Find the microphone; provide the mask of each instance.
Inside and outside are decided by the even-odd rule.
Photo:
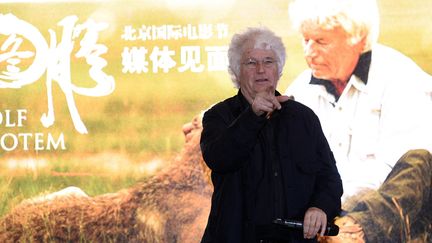
[[[274,222],[272,223],[283,226],[288,228],[295,229],[303,230],[303,222],[301,221],[293,220],[281,219],[279,218],[272,221]],[[339,231],[339,227],[337,225],[333,224],[327,223],[326,229],[324,233],[325,236],[334,236],[338,235]]]

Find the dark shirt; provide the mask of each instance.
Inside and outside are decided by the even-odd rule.
[[[309,108],[294,101],[283,102],[281,111],[275,111],[269,120],[262,116],[256,116],[249,104],[239,91],[237,95],[214,106],[204,114],[201,147],[204,159],[212,171],[212,179],[214,190],[210,215],[203,242],[255,242],[257,232],[263,233],[274,232],[272,221],[277,218],[284,218],[302,220],[307,208],[317,207],[323,210],[329,219],[335,217],[340,210],[340,198],[342,194],[342,184],[336,168],[334,159],[323,134],[317,117]],[[304,241],[302,232],[287,232],[285,238],[295,239],[300,242]],[[260,232],[264,228],[266,232]]]

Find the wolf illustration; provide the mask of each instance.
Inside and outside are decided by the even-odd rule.
[[[210,172],[203,161],[199,146],[199,141],[202,128],[201,123],[201,116],[196,116],[192,122],[183,127],[186,140],[184,147],[170,166],[143,182],[117,192],[93,197],[88,196],[78,188],[70,188],[36,199],[25,201],[14,208],[0,220],[0,242],[146,242],[150,243],[163,242],[200,242],[206,223],[210,207],[212,188],[209,176]]]

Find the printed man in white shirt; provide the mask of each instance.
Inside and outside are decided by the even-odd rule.
[[[432,194],[431,190],[432,158],[428,151],[432,151],[432,78],[407,57],[393,49],[376,43],[379,31],[379,22],[378,9],[375,0],[296,0],[290,7],[290,18],[303,36],[304,53],[309,69],[304,72],[291,84],[286,93],[313,109],[320,119],[325,133],[336,159],[339,172],[343,180],[344,192],[344,208],[349,213],[335,222],[342,226],[339,238],[330,237],[326,239],[329,243],[339,240],[343,242],[403,242],[411,239],[432,240]]]

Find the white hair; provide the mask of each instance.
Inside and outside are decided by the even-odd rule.
[[[376,0],[295,0],[289,7],[289,14],[295,28],[300,29],[303,23],[307,21],[313,21],[324,29],[332,29],[339,26],[343,28],[351,37],[350,40],[352,44],[356,44],[364,37],[366,37],[366,43],[363,52],[369,51],[377,41],[379,33],[379,12]]]
[[[240,74],[241,59],[244,51],[246,50],[245,48],[252,46],[257,49],[271,50],[275,53],[279,77],[282,75],[282,71],[285,63],[286,56],[285,47],[283,43],[281,38],[275,35],[272,31],[265,27],[250,27],[243,32],[233,35],[229,48],[228,53],[228,57],[229,63],[228,70],[231,76],[232,81],[237,88],[241,87],[240,86],[238,78]]]

